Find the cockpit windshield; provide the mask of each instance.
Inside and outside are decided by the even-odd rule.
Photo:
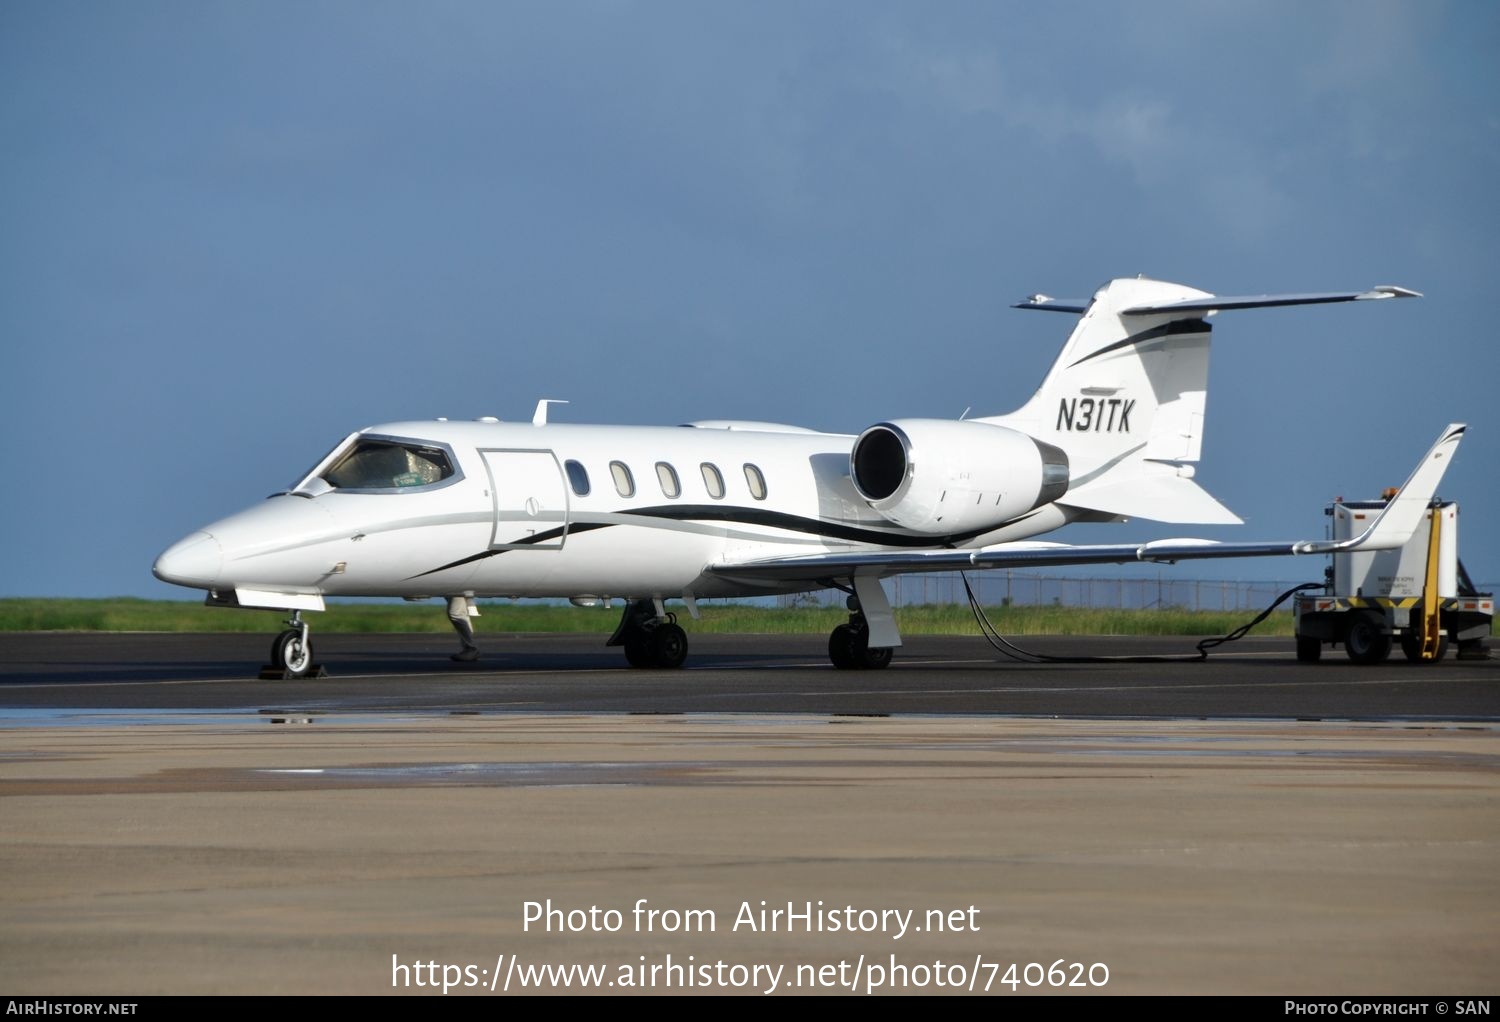
[[[321,473],[321,478],[334,489],[387,490],[427,486],[452,478],[455,471],[448,453],[440,447],[388,440],[361,439],[356,442]]]
[[[373,493],[406,492],[449,485],[463,479],[463,474],[450,447],[446,444],[361,433],[351,435],[326,456],[288,493],[298,496],[312,498],[334,490]]]

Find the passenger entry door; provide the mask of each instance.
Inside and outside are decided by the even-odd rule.
[[[544,450],[483,450],[493,508],[493,525],[490,549],[561,550],[565,542],[569,518],[569,502],[561,466],[553,452]]]

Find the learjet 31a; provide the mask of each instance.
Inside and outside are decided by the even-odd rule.
[[[1412,534],[1464,432],[1463,425],[1447,426],[1400,492],[1362,535],[1347,541],[1224,543],[1187,539],[1104,545],[1065,545],[1032,539],[1070,523],[1139,519],[1182,524],[1237,524],[1241,521],[1193,481],[1204,421],[1212,315],[1223,310],[1413,297],[1418,293],[1388,285],[1361,292],[1224,297],[1160,280],[1117,278],[1084,303],[1036,296],[1016,306],[1081,316],[1035,396],[1011,414],[954,420],[908,418],[879,422],[855,436],[771,423],[703,420],[680,428],[550,424],[545,399],[530,423],[446,420],[388,423],[349,435],[288,491],[192,533],[160,554],[153,573],[164,581],[208,591],[208,604],[288,611],[292,617],[272,647],[273,667],[295,677],[314,666],[304,611],[323,610],[325,596],[444,598],[463,645],[456,660],[477,659],[470,621],[478,598],[569,598],[581,606],[622,601],[624,612],[611,639],[633,666],[677,667],[687,655],[687,638],[665,601],[679,600],[696,616],[698,600],[836,589],[849,593],[850,618],[830,635],[830,659],[840,668],[884,668],[902,639],[880,579],[899,573],[1300,554],[1400,547]]]

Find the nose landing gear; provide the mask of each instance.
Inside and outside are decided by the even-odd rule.
[[[271,663],[261,670],[259,677],[264,680],[289,680],[307,677],[327,677],[327,672],[321,665],[314,663],[309,624],[302,620],[300,611],[294,610],[286,623],[288,627],[276,636],[271,645],[270,655]]]

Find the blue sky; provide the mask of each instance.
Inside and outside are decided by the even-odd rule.
[[[1447,421],[1472,427],[1441,492],[1463,503],[1462,555],[1476,577],[1500,580],[1500,362],[1493,322],[1500,243],[1500,6],[1490,3],[1185,3],[595,2],[8,2],[0,6],[0,418],[13,445],[0,517],[5,554],[0,595],[193,596],[150,577],[153,557],[177,537],[284,487],[353,428],[403,418],[528,417],[539,396],[571,399],[553,418],[582,422],[673,423],[708,417],[763,418],[852,433],[884,418],[1008,412],[1031,394],[1071,321],[1007,308],[1031,292],[1084,297],[1109,277],[1143,274],[1230,294],[1408,285],[1427,294],[1418,301],[1223,314],[1217,322],[1201,483],[1249,522],[1236,530],[1079,526],[1059,538],[1100,542],[1186,533],[1244,540],[1319,537],[1324,501],[1398,484]],[[1316,578],[1310,566],[1280,560],[1214,563],[1212,577]]]

